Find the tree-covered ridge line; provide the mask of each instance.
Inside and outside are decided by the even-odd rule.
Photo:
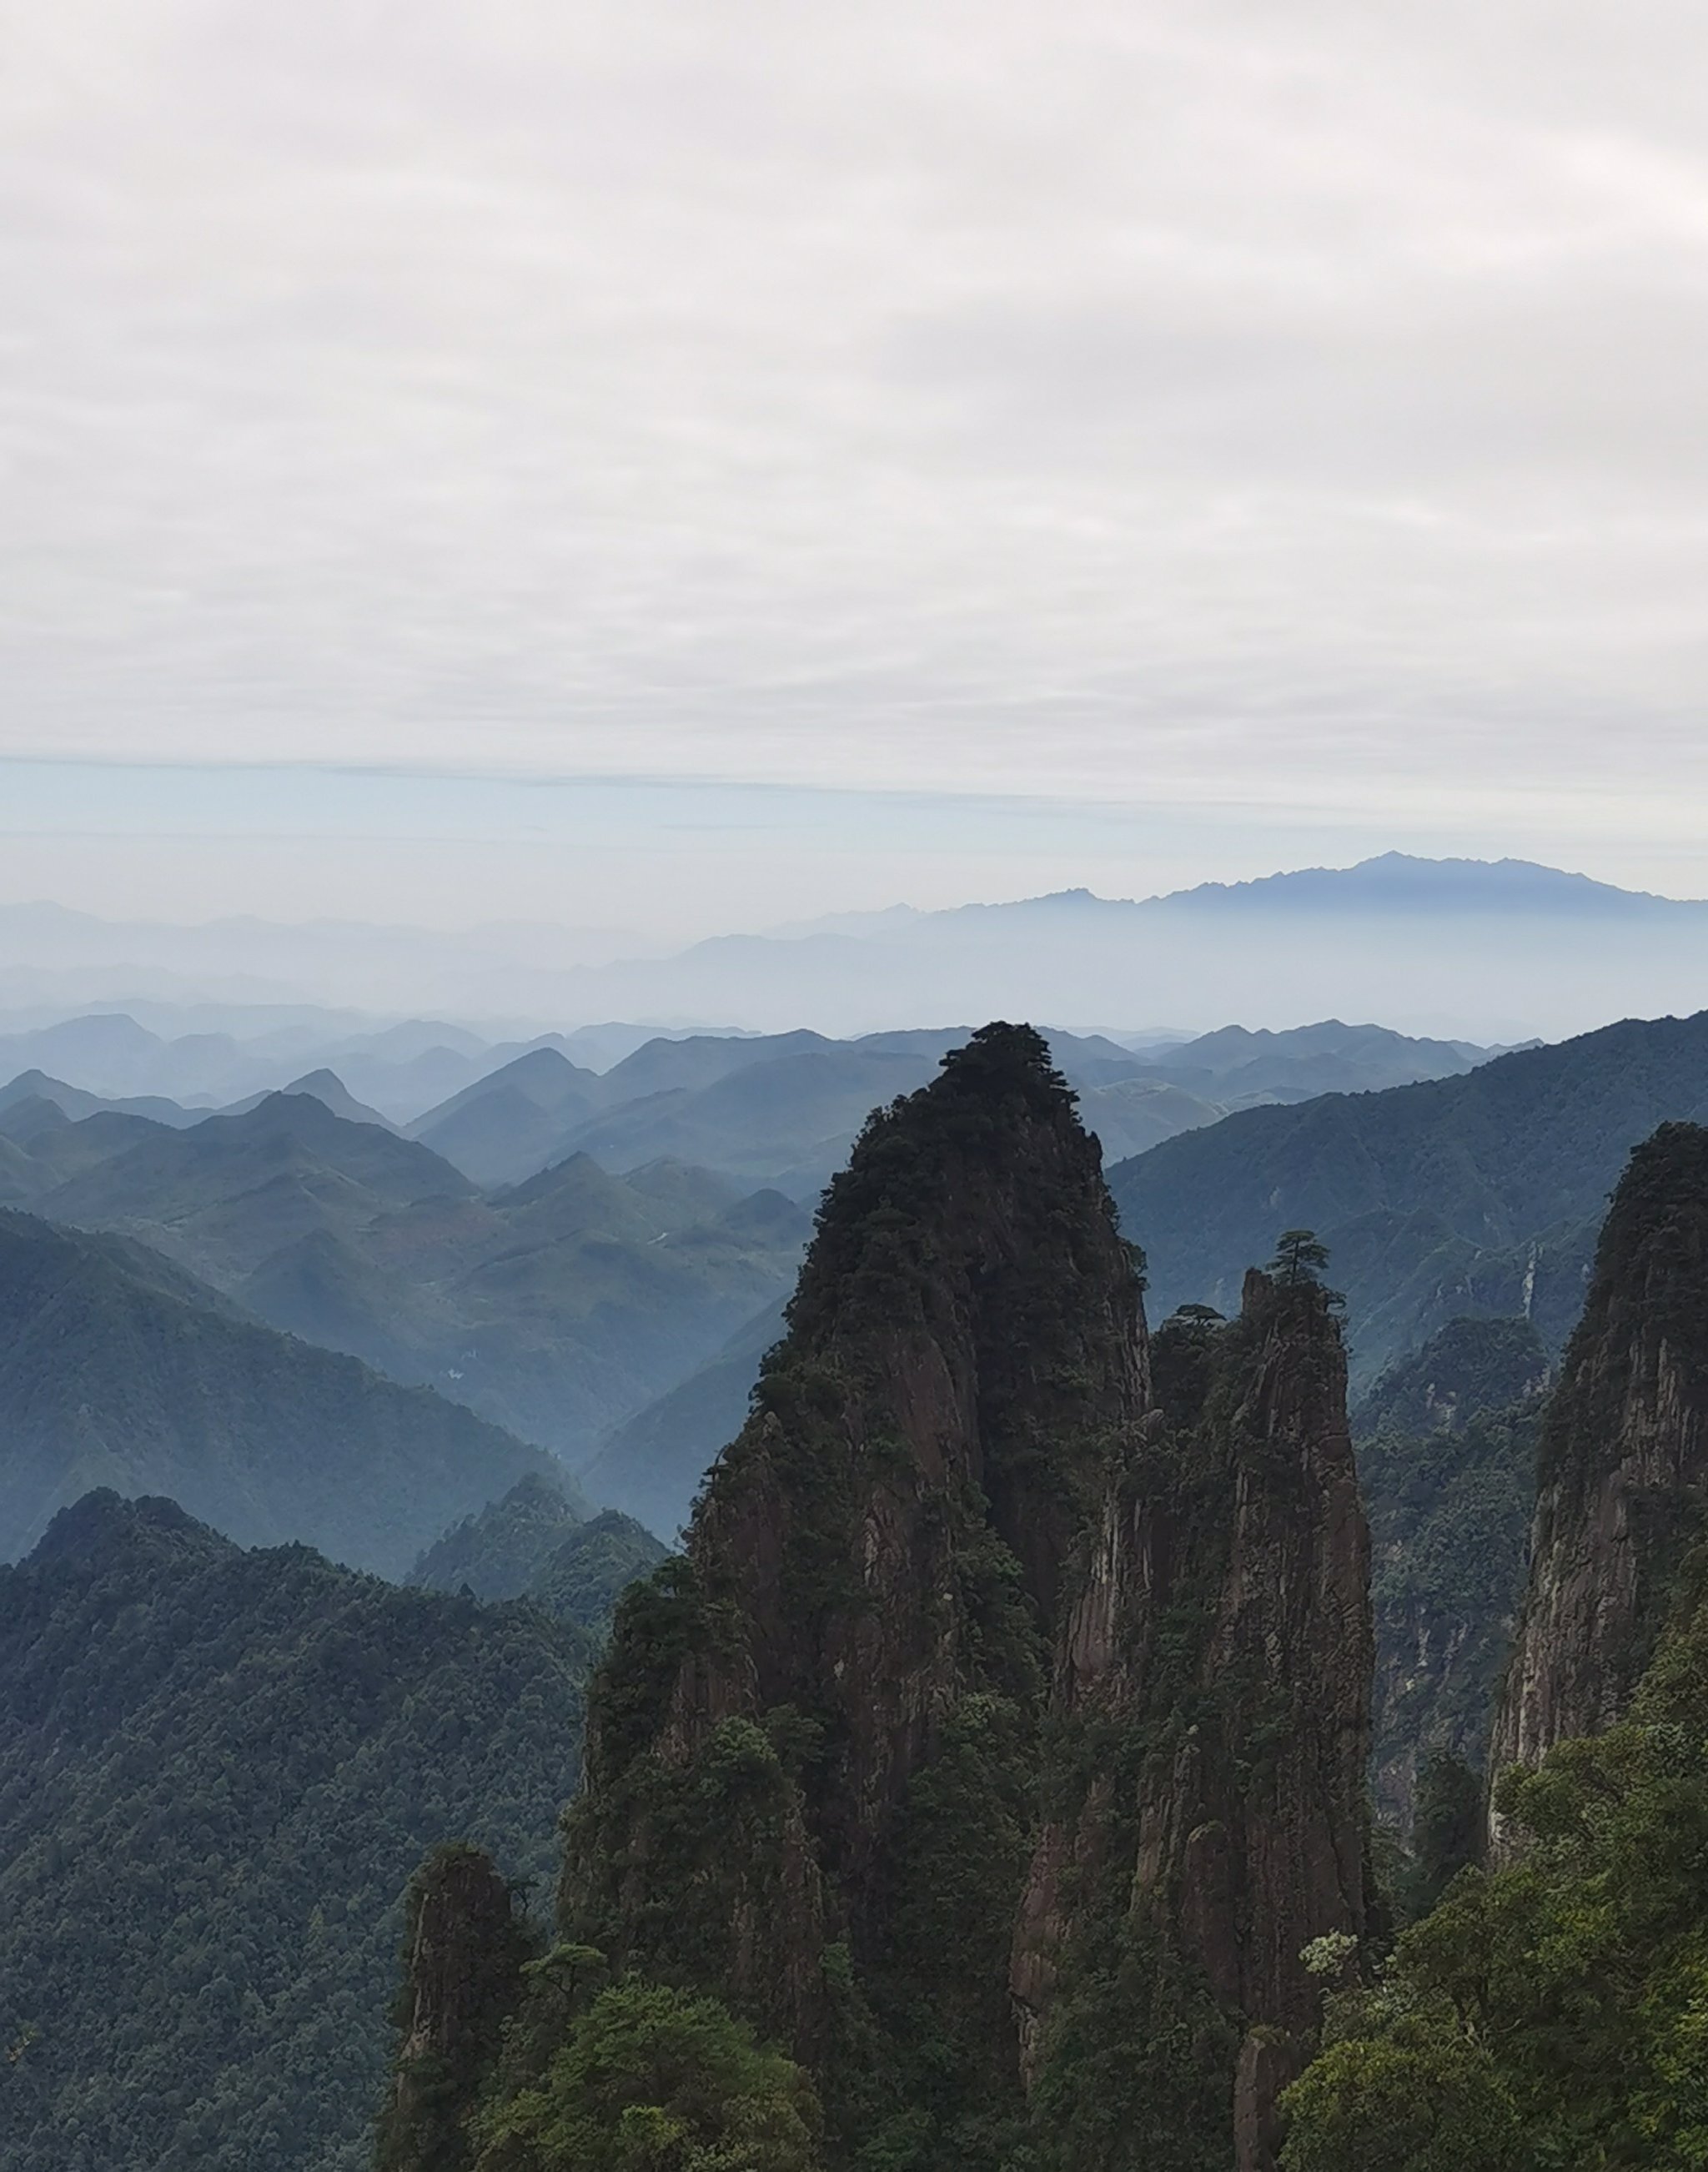
[[[0,1572],[0,2126],[7,2172],[363,2172],[388,2048],[384,2018],[409,1876],[426,1848],[450,1839],[475,1839],[539,1890],[553,1863],[556,1816],[577,1777],[586,1639],[530,1607],[493,1606],[397,1587],[333,1566],[301,1546],[245,1552],[166,1502],[95,1493],[60,1514],[29,1562]]]
[[[570,1500],[562,1484],[530,1473],[505,1494],[446,1531],[416,1561],[406,1580],[409,1584],[493,1600],[527,1599],[561,1621],[572,1621],[601,1639],[606,1635],[623,1589],[664,1560],[668,1549],[634,1519],[613,1510],[584,1513],[581,1502]]]

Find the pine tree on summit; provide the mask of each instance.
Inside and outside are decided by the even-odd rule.
[[[1289,1288],[1320,1278],[1329,1262],[1329,1250],[1310,1228],[1295,1228],[1284,1231],[1277,1239],[1276,1255],[1266,1271]]]

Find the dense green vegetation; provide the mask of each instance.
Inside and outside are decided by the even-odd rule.
[[[127,1494],[164,1494],[244,1544],[306,1540],[334,1558],[398,1576],[451,1519],[473,1509],[529,1472],[550,1473],[549,1457],[427,1390],[402,1388],[358,1363],[260,1326],[178,1268],[131,1242],[74,1233],[17,1213],[0,1212],[0,1556],[13,1556],[35,1543],[56,1511],[98,1486]]]
[[[1462,1427],[1474,1416],[1506,1409],[1538,1397],[1548,1380],[1548,1354],[1532,1321],[1519,1316],[1463,1318],[1449,1321],[1417,1352],[1389,1368],[1353,1412],[1354,1431],[1363,1440],[1386,1431],[1406,1436]]]
[[[568,2020],[562,2042],[529,2086],[496,2093],[475,2124],[480,2172],[819,2172],[820,2110],[811,2083],[800,2067],[772,2047],[762,2047],[718,2000],[632,1979],[603,1992]]]
[[[1412,1906],[1427,1911],[1330,2006],[1325,2046],[1291,2098],[1286,2172],[1697,2172],[1708,2159],[1708,1551],[1701,1546],[1702,1418],[1708,1391],[1708,1130],[1670,1122],[1635,1149],[1603,1226],[1584,1312],[1538,1427],[1536,1553],[1490,1756],[1497,1762],[1491,1874],[1476,1867],[1479,1788],[1460,1760],[1432,1760],[1420,1786]]]
[[[30,1562],[0,1573],[0,2152],[8,2172],[356,2172],[366,2164],[387,2052],[385,2016],[410,1874],[428,1846],[462,1836],[485,1844],[513,1874],[539,1879],[553,1860],[556,1813],[577,1780],[583,1639],[537,1612],[399,1589],[333,1567],[301,1546],[246,1554],[164,1502],[94,1495],[60,1515]]]
[[[1695,1560],[1679,1616],[1650,1667],[1627,1721],[1599,1738],[1560,1745],[1533,1775],[1516,1771],[1501,1784],[1501,1807],[1526,1843],[1518,1863],[1491,1875],[1467,1869],[1360,1988],[1332,2000],[1326,2048],[1291,2094],[1285,2172],[1695,2172],[1708,2159],[1708,1563]]]
[[[585,1521],[563,1538],[540,1564],[523,1595],[560,1620],[574,1622],[602,1638],[609,1632],[621,1595],[631,1583],[658,1567],[666,1556],[667,1549],[636,1521],[615,1510],[605,1510]]]
[[[560,1485],[530,1475],[498,1500],[454,1527],[422,1556],[406,1580],[412,1584],[490,1599],[528,1599],[558,1619],[571,1621],[601,1637],[608,1632],[618,1599],[626,1585],[660,1564],[668,1550],[634,1519],[613,1510],[586,1515]]]
[[[1195,1299],[1231,1309],[1246,1264],[1260,1256],[1279,1221],[1313,1227],[1334,1250],[1336,1280],[1345,1292],[1356,1379],[1367,1382],[1458,1314],[1529,1315],[1549,1348],[1558,1351],[1577,1318],[1604,1202],[1633,1146],[1665,1120],[1708,1116],[1708,1015],[1625,1022],[1555,1046],[1517,1051],[1460,1076],[1370,1094],[1333,1094],[1293,1107],[1257,1108],[1169,1141],[1109,1172],[1125,1227],[1145,1245],[1161,1308]]]

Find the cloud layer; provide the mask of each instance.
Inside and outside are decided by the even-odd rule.
[[[0,83],[0,666],[9,691],[0,753],[128,760],[314,761],[1251,806],[1369,825],[1539,823],[1657,850],[1700,833],[1708,750],[1700,716],[1708,655],[1708,170],[1698,107],[1708,24],[1684,5],[1525,0],[1396,11],[1324,1],[799,7],[786,0],[300,0],[289,8],[82,0],[6,5],[8,67]]]

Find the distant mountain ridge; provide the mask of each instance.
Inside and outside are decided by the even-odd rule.
[[[1356,1374],[1364,1384],[1459,1314],[1526,1315],[1555,1352],[1576,1321],[1605,1200],[1633,1147],[1662,1122],[1708,1115],[1708,1010],[1689,1017],[1625,1021],[1555,1046],[1514,1051],[1464,1074],[1365,1095],[1329,1094],[1294,1107],[1256,1108],[1168,1141],[1111,1170],[1109,1181],[1128,1234],[1146,1248],[1157,1309],[1200,1300],[1227,1309],[1236,1301],[1241,1262],[1287,1227],[1312,1227],[1331,1247],[1330,1277],[1346,1292]]]
[[[618,1172],[663,1156],[716,1168],[746,1182],[770,1184],[798,1197],[814,1197],[842,1161],[870,1110],[926,1083],[965,1028],[888,1031],[842,1041],[807,1030],[757,1036],[691,1036],[650,1041],[601,1076],[578,1068],[551,1048],[531,1050],[407,1126],[411,1135],[484,1184],[515,1181],[554,1160],[582,1152]],[[1240,1107],[1273,1099],[1296,1100],[1327,1090],[1368,1089],[1466,1070],[1491,1052],[1469,1043],[1418,1040],[1379,1026],[1327,1020],[1279,1033],[1233,1026],[1165,1048],[1129,1049],[1105,1037],[1049,1030],[1054,1056],[1080,1095],[1082,1117],[1114,1160]]]
[[[1380,1015],[1409,1031],[1505,1041],[1581,1030],[1622,1012],[1682,1008],[1707,992],[1708,903],[1633,892],[1528,862],[1431,861],[1391,852],[1345,868],[1310,869],[1140,899],[1106,900],[1085,890],[902,916],[884,913],[835,921],[815,933],[714,938],[674,957],[584,968],[566,976],[566,997],[577,1006],[681,1011],[698,1004],[761,1026],[803,1024],[831,1029],[988,1013],[1109,1022],[1112,991],[1141,989],[1149,1017],[1204,1021],[1204,1008],[1266,1023],[1323,1013]],[[1556,937],[1569,926],[1574,948],[1563,954]]]
[[[994,1014],[1107,1024],[1243,1018],[1274,1024],[1309,1015],[1378,1015],[1408,1030],[1481,1041],[1560,1036],[1619,1014],[1692,1008],[1708,992],[1700,977],[1708,902],[1666,898],[1522,860],[1431,859],[1388,852],[1346,868],[1310,868],[1130,899],[1104,899],[1081,889],[1008,902],[823,915],[761,933],[722,933],[677,951],[586,932],[506,926],[456,932],[232,920],[197,928],[115,926],[54,907],[0,906],[0,938],[18,965],[0,973],[0,1001],[40,1002],[51,986],[68,1003],[218,993],[227,1003],[336,1001],[470,1017],[656,1020],[662,1024],[778,1030],[805,1025],[835,1035]],[[324,1047],[309,1062],[332,1062],[353,1093],[396,1116],[377,1079],[351,1076]],[[1286,937],[1303,926],[1338,932],[1317,956],[1299,956]],[[1561,957],[1548,938],[1569,925],[1577,954]],[[463,1083],[442,1067],[440,1100]],[[216,1096],[228,1100],[267,1081],[254,1080]],[[1627,948],[1641,928],[1646,955]]]

